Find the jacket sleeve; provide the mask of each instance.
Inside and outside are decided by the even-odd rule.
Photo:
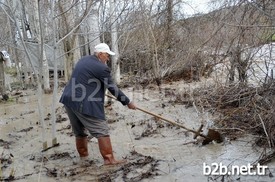
[[[103,82],[105,86],[105,88],[106,88],[110,91],[112,95],[116,97],[118,101],[119,101],[124,105],[125,105],[129,104],[130,100],[129,99],[117,86],[114,82],[111,76],[111,72],[109,68],[106,66],[107,67],[103,70],[102,77],[100,78]]]

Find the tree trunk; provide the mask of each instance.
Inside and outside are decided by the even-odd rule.
[[[75,24],[77,23],[76,16],[77,18],[76,12],[78,11],[74,10],[73,12],[67,13],[63,13],[64,12],[71,9],[72,4],[68,1],[59,1],[58,4],[59,8],[62,13],[61,17],[61,25],[64,29],[61,33],[62,36],[67,37],[62,41],[63,45],[65,54],[65,59],[66,57],[64,68],[65,66],[64,72],[65,70],[65,81],[67,81],[70,79],[75,63],[79,60],[80,56],[80,49],[75,49],[79,46],[78,41],[78,35],[76,34],[72,34],[66,35],[70,30],[74,28]],[[74,33],[78,31],[79,27],[74,31]],[[76,21],[71,21],[71,20],[75,20]]]
[[[65,81],[68,81],[70,78],[71,77],[74,66],[76,63],[80,58],[80,53],[79,49],[75,49],[73,48],[78,47],[78,37],[75,35],[71,36],[69,36],[64,42],[64,47],[67,52],[65,55],[66,59],[65,64]]]
[[[116,83],[119,84],[121,80],[120,79],[120,66],[119,59],[118,42],[117,24],[117,17],[115,8],[116,6],[115,0],[110,0],[110,15],[111,31],[112,49],[115,53],[115,54],[112,58],[112,62],[113,78]]]
[[[54,61],[54,84],[52,102],[52,112],[51,110],[52,119],[51,124],[52,122],[52,146],[56,145],[57,144],[56,131],[56,106],[58,87],[58,82],[57,65],[57,61]],[[52,51],[53,56],[53,60],[56,60],[56,50],[57,46],[56,39],[56,29],[57,31],[55,20],[55,13],[54,8],[55,3],[53,0],[51,3],[51,19],[53,31],[53,53]]]
[[[0,56],[0,94],[3,96],[4,95],[6,91],[5,86],[5,82],[4,67],[4,59],[3,61],[2,56]]]
[[[65,57],[66,57],[65,64],[64,62],[65,67],[64,72],[65,70],[65,76],[64,74],[65,79],[65,83],[66,82],[70,79],[74,65],[74,61],[72,53],[67,53]]]
[[[44,44],[44,38],[43,29],[42,25],[44,24],[42,21],[40,9],[40,0],[36,0],[38,1],[35,3],[33,3],[34,9],[34,23],[33,25],[36,33],[35,38],[38,44],[39,46],[40,44],[40,49],[42,57],[39,60],[40,68],[39,73],[41,73],[40,77],[44,78],[43,79],[43,85],[45,90],[46,90],[50,89],[49,78],[49,72],[48,61],[47,61],[45,49]]]
[[[44,148],[48,147],[46,146],[45,129],[44,114],[44,110],[42,104],[42,92],[41,81],[38,76],[37,71],[35,69],[31,59],[29,51],[25,43],[21,33],[21,30],[18,24],[17,20],[13,13],[13,18],[15,23],[16,29],[19,33],[20,34],[18,34],[25,52],[28,60],[30,64],[32,69],[37,77],[38,91],[37,98],[38,96],[38,105],[39,117],[40,123],[42,127],[42,134],[43,148]],[[38,3],[38,1],[34,3]]]
[[[88,42],[87,42],[89,46],[89,50],[90,54],[93,54],[94,48],[96,45],[100,43],[100,37],[99,20],[99,14],[98,10],[99,6],[98,2],[95,2],[92,8],[92,10],[90,14],[87,19],[88,30],[87,34],[88,33],[86,37],[87,37]]]

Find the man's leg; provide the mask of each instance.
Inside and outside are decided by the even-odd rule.
[[[118,160],[120,161],[115,160],[113,153],[111,142],[109,135],[109,129],[106,120],[102,120],[89,116],[85,115],[75,112],[75,113],[81,121],[85,128],[89,130],[90,134],[94,137],[98,139],[98,143],[100,152],[104,160],[104,164],[108,165],[124,163],[127,160]]]
[[[87,134],[84,132],[85,130],[84,126],[79,119],[75,113],[69,108],[65,106],[66,112],[67,110],[68,117],[69,117],[72,128],[73,131],[75,136],[75,140],[76,148],[79,154],[80,158],[87,158],[88,154],[89,156],[88,149],[88,145]]]

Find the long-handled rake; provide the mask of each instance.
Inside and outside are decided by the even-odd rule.
[[[204,138],[204,142],[202,143],[208,143],[214,140],[215,141],[217,141],[219,143],[223,141],[222,135],[219,132],[212,129],[208,129],[208,130],[207,134],[203,134],[202,131],[203,125],[202,125],[197,129],[199,130],[193,130],[188,128],[183,125],[176,122],[163,117],[157,114],[151,112],[147,110],[143,109],[139,107],[136,107],[136,109],[153,116],[158,118],[171,124],[177,126],[186,130],[190,132],[194,133],[194,137],[192,138],[196,139],[199,135],[200,136]],[[110,95],[106,94],[106,96],[117,100],[115,97]]]

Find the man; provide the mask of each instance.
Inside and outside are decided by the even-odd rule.
[[[92,136],[98,139],[99,150],[104,160],[104,164],[107,165],[117,164],[125,162],[124,160],[116,160],[113,154],[111,142],[109,134],[109,130],[105,116],[104,107],[104,101],[106,89],[120,101],[123,105],[127,105],[131,109],[136,109],[135,103],[129,101],[129,99],[114,83],[111,77],[110,69],[107,65],[110,55],[115,55],[115,53],[111,51],[108,45],[104,43],[101,43],[95,46],[94,55],[85,56],[78,61],[72,73],[72,75],[61,97],[60,102],[64,104],[66,110],[76,139],[76,147],[81,159],[86,159],[88,156],[88,144],[87,135],[84,130],[87,129]]]

